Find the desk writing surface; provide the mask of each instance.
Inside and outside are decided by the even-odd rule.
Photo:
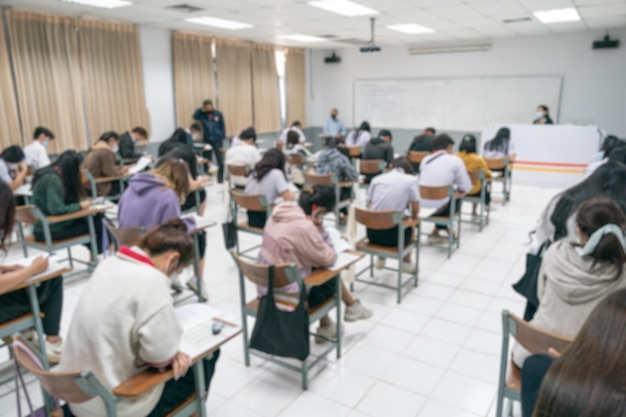
[[[32,276],[7,292],[11,292],[28,287],[28,286],[43,282],[57,277],[72,270],[70,268],[59,262],[60,256],[58,255],[53,255],[49,257],[49,264],[47,270],[42,273]],[[30,265],[34,260],[43,255],[35,255],[10,263],[11,265],[15,264],[20,265],[25,267]]]
[[[197,215],[196,213],[191,213],[189,214],[181,217],[184,219],[188,218],[193,220],[195,224],[196,228],[194,229],[193,233],[201,231],[207,228],[215,226],[218,222],[213,221]]]
[[[14,194],[18,196],[32,197],[32,185],[30,184],[24,184],[15,190],[14,189]]]
[[[364,257],[365,253],[353,250],[349,250],[339,255],[336,264],[327,269],[316,269],[313,273],[303,280],[306,286],[318,286],[325,283],[339,274],[342,270],[346,269]]]

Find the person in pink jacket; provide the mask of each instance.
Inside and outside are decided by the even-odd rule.
[[[298,203],[292,202],[284,202],[275,207],[265,226],[262,245],[258,258],[259,264],[271,264],[292,263],[296,264],[303,279],[309,276],[315,267],[328,267],[333,265],[338,257],[327,233],[322,226],[322,220],[325,213],[332,212],[336,203],[335,191],[329,186],[318,185],[311,189],[305,188],[302,192]],[[346,306],[344,321],[355,321],[371,317],[372,312],[361,304],[359,300],[355,300],[342,282],[342,299]],[[335,294],[336,280],[341,278],[336,277],[323,285],[307,288],[309,309],[320,305]],[[331,339],[336,333],[336,325],[327,314],[320,321],[317,334]],[[294,282],[285,287],[275,289],[277,291],[298,293],[298,284]],[[258,287],[259,297],[267,293],[267,287]],[[316,343],[324,343],[324,338],[316,337]]]

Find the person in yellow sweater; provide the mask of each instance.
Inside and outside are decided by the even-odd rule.
[[[485,174],[485,178],[489,180],[492,178],[492,173],[488,167],[485,159],[477,154],[476,137],[469,134],[464,136],[459,147],[459,152],[455,155],[462,159],[468,172],[474,171],[483,170]],[[481,185],[480,181],[477,181],[472,184],[473,186],[471,190],[467,193],[467,196],[480,196],[481,190]],[[486,191],[486,201],[487,207],[490,203],[490,192],[488,188]],[[473,204],[472,209],[472,215],[477,216],[477,204]]]

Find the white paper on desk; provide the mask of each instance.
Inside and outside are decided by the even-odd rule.
[[[238,331],[239,327],[225,324],[220,333],[215,336],[212,331],[215,318],[219,318],[222,314],[220,311],[205,304],[197,304],[189,304],[175,309],[175,313],[183,329],[183,335],[181,340],[179,349],[183,352],[194,358],[218,345]]]
[[[187,218],[193,219],[196,229],[202,229],[216,225],[216,222],[208,219],[204,217],[199,216],[195,213],[191,213],[181,217],[184,219]]]
[[[151,164],[152,160],[150,157],[142,156],[133,167],[131,167],[128,171],[128,173],[133,175],[142,171],[146,168]]]
[[[337,254],[353,249],[349,243],[349,242],[342,238],[341,234],[336,228],[332,227],[326,227],[325,229],[328,234],[330,239]]]
[[[60,262],[61,257],[57,254],[53,254],[47,257],[49,262],[47,270],[39,274],[29,277],[25,282],[34,281],[41,277],[67,268],[68,267]],[[36,255],[21,259],[16,261],[10,264],[20,265],[24,267],[30,266],[35,259],[41,256],[45,257],[49,254],[44,254],[40,255]]]
[[[17,188],[14,192],[15,195],[22,196],[26,196],[31,197],[32,195],[32,185],[30,184],[23,184],[23,185]]]
[[[328,268],[329,270],[333,271],[337,271],[343,269],[348,265],[353,262],[359,259],[359,255],[354,254],[345,252],[341,252],[338,256],[336,261],[334,265]]]

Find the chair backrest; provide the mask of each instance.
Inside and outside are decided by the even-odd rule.
[[[268,205],[265,196],[261,194],[246,194],[242,192],[234,190],[231,190],[230,192],[232,200],[240,207],[250,211],[259,211],[263,212],[268,210]]]
[[[417,164],[421,163],[421,161],[430,153],[427,151],[409,151],[409,161],[412,163]]]
[[[468,171],[468,174],[470,178],[471,183],[474,184],[482,180],[482,177],[484,177],[484,171],[482,170],[471,170],[473,171]],[[480,174],[482,173],[483,175]]]
[[[16,208],[15,219],[18,223],[19,222],[27,224],[33,224],[39,220],[33,215],[32,210],[35,207],[32,205],[27,205],[25,206],[19,206]]]
[[[290,156],[287,158],[287,163],[292,166],[300,166],[304,164],[304,161],[301,155],[299,154],[295,154]]]
[[[351,147],[347,147],[348,153],[350,157],[359,157],[361,154],[361,148],[357,146],[349,146]]]
[[[367,229],[380,230],[390,229],[399,224],[402,220],[402,213],[393,210],[387,211],[373,211],[355,207],[355,218],[358,223],[363,224]]]
[[[333,174],[324,174],[308,173],[304,173],[305,181],[308,185],[312,186],[319,185],[327,185],[332,187],[337,181],[333,178]]]
[[[494,170],[502,169],[506,168],[508,165],[508,158],[485,158],[485,160],[489,169],[496,169]]]
[[[420,185],[419,187],[420,197],[427,200],[438,200],[446,198],[453,195],[452,187],[447,185],[438,187],[432,187]]]
[[[83,373],[79,371],[73,372],[49,372],[44,369],[38,356],[27,341],[19,336],[14,339],[12,346],[13,353],[15,358],[21,366],[33,374],[43,387],[51,396],[70,403],[81,403],[89,400],[94,397],[86,393],[77,385],[76,380],[83,379]]]
[[[517,341],[521,345],[532,354],[547,354],[550,347],[560,352],[564,351],[571,343],[571,339],[548,332],[529,323],[512,313],[505,311],[503,314],[504,326],[506,331],[508,326],[508,331]]]
[[[238,176],[246,177],[248,174],[248,170],[247,166],[243,165],[232,165],[230,164],[226,166],[231,175]]]
[[[242,274],[246,278],[256,285],[268,287],[269,279],[269,265],[262,265],[247,260],[238,255],[235,250],[231,250],[231,254],[233,257],[238,268]],[[293,264],[282,264],[278,265],[275,265],[274,276],[274,287],[277,288],[283,287],[297,280],[300,276],[295,265]]]
[[[382,172],[381,165],[382,160],[378,159],[372,160],[367,160],[361,159],[359,164],[360,166],[360,174],[378,174]]]
[[[120,245],[132,246],[137,244],[145,232],[144,228],[137,227],[133,228],[117,228],[108,222],[104,222],[106,228],[117,241],[119,246]]]

